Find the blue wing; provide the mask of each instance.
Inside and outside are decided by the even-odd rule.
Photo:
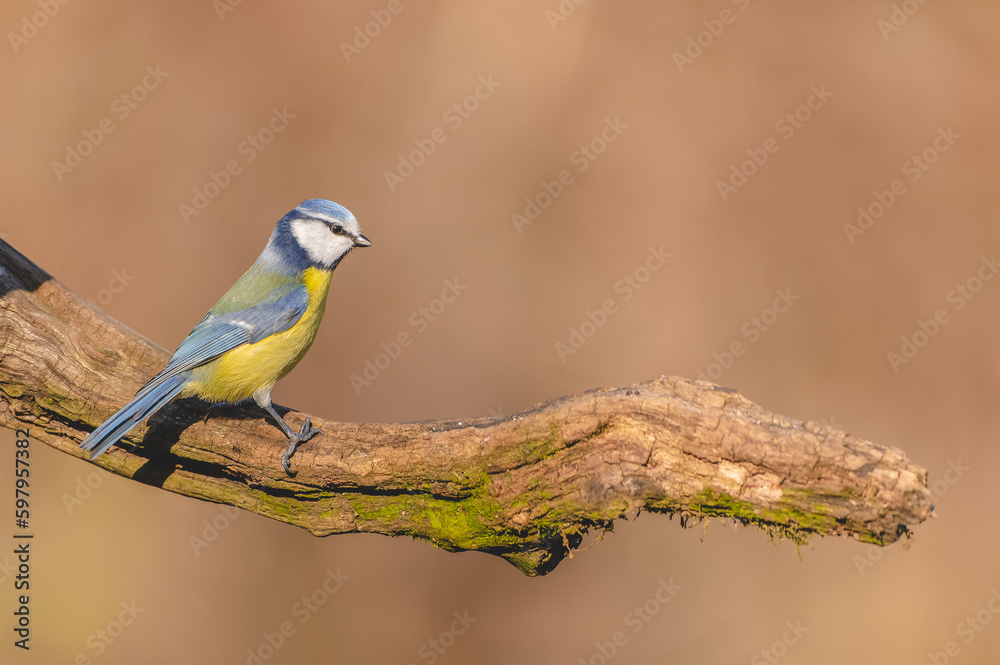
[[[167,367],[151,380],[150,384],[167,379],[202,365],[243,344],[252,344],[272,335],[285,331],[295,324],[307,309],[309,302],[308,292],[303,285],[299,285],[277,298],[245,309],[219,314],[209,313],[192,331],[169,360]]]

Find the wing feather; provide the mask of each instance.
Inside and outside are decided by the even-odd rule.
[[[165,368],[150,383],[157,383],[210,362],[227,352],[244,344],[252,344],[290,328],[299,320],[308,307],[309,297],[306,288],[300,284],[278,297],[248,308],[219,314],[209,313],[192,331],[173,355]]]

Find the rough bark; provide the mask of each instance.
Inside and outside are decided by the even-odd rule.
[[[610,529],[614,520],[644,511],[677,514],[682,519],[725,516],[801,543],[812,535],[842,535],[881,545],[892,543],[932,514],[926,471],[895,448],[880,446],[815,422],[805,422],[770,413],[736,393],[702,381],[663,377],[649,382],[556,399],[518,414],[499,418],[398,424],[354,424],[312,419],[325,433],[301,446],[293,461],[299,475],[289,479],[278,462],[286,440],[257,408],[212,409],[193,399],[171,404],[129,435],[130,451],[117,446],[96,462],[113,473],[184,495],[231,505],[298,526],[318,536],[354,532],[414,536],[451,551],[478,550],[503,557],[530,576],[551,571],[590,531]],[[0,425],[29,428],[33,437],[72,456],[84,457],[77,445],[89,431],[123,405],[164,364],[169,354],[84,301],[0,240]],[[289,421],[298,424],[306,415],[292,412]]]

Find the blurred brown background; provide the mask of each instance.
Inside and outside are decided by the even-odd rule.
[[[3,4],[1,235],[57,278],[129,326],[171,350],[258,254],[278,218],[305,198],[326,197],[350,207],[376,246],[348,257],[335,276],[326,320],[310,356],[275,390],[278,403],[347,421],[399,421],[514,413],[546,398],[671,374],[697,377],[701,371],[779,414],[834,423],[863,438],[899,447],[931,472],[938,518],[918,528],[912,547],[880,550],[846,540],[814,541],[797,556],[791,543],[772,545],[763,533],[713,522],[705,535],[661,516],[643,514],[542,579],[527,579],[498,558],[441,552],[422,542],[358,535],[318,539],[289,526],[122,480],[35,443],[33,450],[35,541],[32,651],[15,650],[8,627],[1,660],[31,663],[456,663],[877,663],[996,663],[1000,633],[989,599],[1000,586],[997,502],[1000,280],[968,284],[971,301],[958,291],[997,250],[998,55],[995,2],[893,3],[593,2],[550,2],[250,3],[69,3],[47,18],[39,1]],[[356,392],[349,378],[403,330],[416,339],[372,384]],[[609,297],[619,310],[564,363],[555,348]],[[888,358],[940,308],[949,318],[908,363],[892,367]],[[240,170],[188,224],[180,211],[232,159]],[[661,246],[672,255],[629,300],[616,284]],[[512,221],[564,169],[573,180],[529,226]],[[410,317],[439,295],[447,279],[468,288],[421,332]],[[385,177],[438,128],[445,141],[390,190]],[[338,570],[349,579],[304,621],[302,601]],[[902,192],[860,236],[845,233],[862,206],[877,212],[897,179]],[[662,579],[682,588],[646,623],[632,609],[653,599]],[[276,108],[288,120],[261,151],[243,142],[267,126]],[[576,152],[618,119],[613,140],[593,162]],[[742,167],[753,176],[723,199],[718,186]],[[799,299],[775,320],[767,314],[780,289]],[[736,340],[747,349],[725,369],[709,367]],[[53,166],[81,143],[87,155],[69,172]],[[1,570],[5,621],[14,603],[11,575]],[[206,548],[192,546],[212,521],[224,527]],[[285,620],[295,627],[275,651],[267,643]],[[451,633],[456,613],[476,619],[459,635]],[[11,466],[13,433],[3,430],[4,464]],[[122,602],[143,610],[122,628]],[[628,637],[609,659],[607,645],[617,630]],[[2,474],[0,496],[12,497],[11,473]],[[771,323],[758,335],[751,330],[761,315]]]

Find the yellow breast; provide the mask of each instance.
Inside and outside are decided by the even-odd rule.
[[[235,403],[249,398],[258,390],[264,387],[268,388],[291,371],[305,354],[313,342],[323,316],[332,272],[310,267],[302,274],[309,298],[308,307],[299,320],[291,327],[283,332],[272,335],[254,344],[245,344],[224,354],[214,361],[192,371],[192,378],[181,396],[195,396],[213,403]]]

